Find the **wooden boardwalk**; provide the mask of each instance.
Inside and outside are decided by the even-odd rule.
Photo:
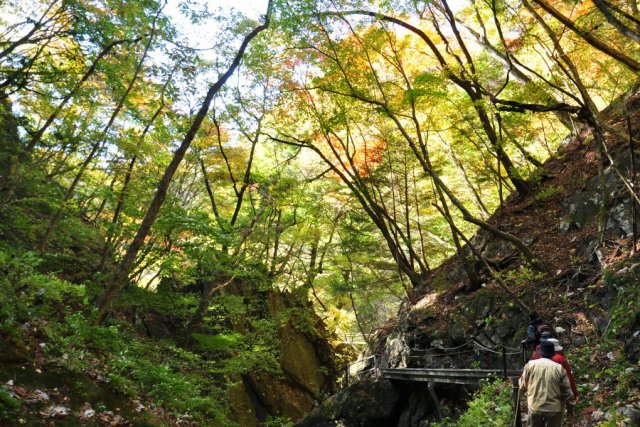
[[[409,381],[473,385],[478,385],[480,380],[495,377],[518,378],[522,374],[522,370],[481,369],[443,369],[421,368],[398,368],[394,369],[380,369],[381,376],[386,379]]]

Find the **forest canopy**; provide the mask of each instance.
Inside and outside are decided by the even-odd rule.
[[[320,310],[361,309],[368,330],[387,316],[375,303],[379,297],[400,298],[419,286],[430,286],[428,276],[433,266],[455,253],[473,264],[475,255],[466,243],[476,227],[494,229],[484,221],[509,194],[530,195],[545,175],[539,167],[576,127],[585,123],[601,135],[600,111],[635,82],[638,28],[635,11],[606,2],[456,2],[436,1],[394,3],[271,1],[258,20],[206,3],[130,2],[69,0],[28,2],[10,1],[3,4],[2,93],[5,119],[2,164],[3,210],[18,209],[42,216],[47,220],[12,229],[15,238],[24,238],[42,253],[53,251],[70,231],[70,217],[92,223],[104,236],[97,267],[107,288],[98,301],[102,321],[112,300],[129,280],[152,289],[168,277],[183,285],[207,278],[215,289],[257,262],[274,286],[310,292]],[[532,263],[535,258],[515,236],[505,235]],[[48,190],[34,199],[35,188],[44,185]],[[470,287],[480,285],[469,268]]]

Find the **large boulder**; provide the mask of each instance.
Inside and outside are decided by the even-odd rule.
[[[315,409],[306,417],[296,424],[297,427],[384,427],[397,425],[400,410],[401,394],[399,389],[389,380],[366,379],[354,384],[328,399]]]
[[[605,178],[610,200],[608,212],[607,231],[622,236],[628,236],[632,231],[631,219],[629,215],[631,208],[631,199],[626,188],[619,177],[618,172],[626,175],[630,169],[631,157],[628,153],[623,153],[617,156],[615,167],[608,167],[605,171]],[[562,203],[568,214],[558,226],[561,231],[566,232],[572,225],[580,229],[590,224],[598,214],[601,200],[599,177],[595,175],[586,183],[584,187],[567,197]],[[637,212],[637,220],[640,220],[640,212]],[[636,163],[640,163],[640,158],[636,158]]]

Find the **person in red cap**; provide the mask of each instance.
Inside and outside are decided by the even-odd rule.
[[[540,343],[540,358],[529,361],[525,366],[520,381],[520,388],[527,393],[527,400],[529,412],[528,425],[532,427],[561,427],[563,406],[565,402],[571,405],[575,405],[575,400],[567,374],[562,365],[551,360],[555,354],[554,343],[547,340]]]

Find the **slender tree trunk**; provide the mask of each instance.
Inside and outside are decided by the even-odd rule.
[[[604,164],[605,153],[604,152],[604,146],[605,142],[600,128],[597,126],[593,126],[594,132],[598,177],[601,199],[599,209],[599,241],[603,242],[606,231],[606,227],[608,220],[608,211],[610,198],[607,186]]]
[[[637,23],[636,26],[636,32],[640,33],[640,22],[637,21],[640,17],[640,12],[637,1],[635,0],[627,0],[627,5],[628,3],[630,10],[631,8],[631,15],[635,18]]]
[[[237,194],[237,201],[232,217],[229,224],[233,227],[237,221],[243,201],[243,197],[245,192],[249,185],[254,157],[257,144],[260,137],[261,131],[261,119],[259,119],[258,124],[256,131],[251,140],[251,147],[247,164],[247,168],[244,175],[240,190]]]
[[[517,139],[518,138],[506,129],[504,127],[502,130],[506,135],[509,139],[525,158],[528,162],[532,164],[534,167],[539,168],[543,166],[543,163],[536,159],[532,154],[528,152],[525,148]]]
[[[190,334],[197,331],[202,324],[203,321],[210,304],[212,298],[215,293],[225,288],[235,280],[235,276],[227,281],[220,279],[207,282],[203,284],[203,291],[197,308],[189,323],[188,330]]]
[[[449,210],[446,200],[442,191],[438,186],[437,189],[439,198],[442,206],[436,206],[447,222],[449,224],[456,249],[457,255],[464,268],[469,281],[467,286],[466,286],[469,291],[479,288],[481,284],[477,269],[475,267],[473,259],[467,258],[466,249],[461,245],[458,234],[457,228]]]
[[[281,218],[282,211],[278,208],[274,208],[276,218],[275,227],[269,227],[274,229],[275,234],[274,236],[273,251],[273,255],[269,264],[269,277],[273,277],[276,270],[277,259],[280,247],[280,241],[282,229]],[[269,251],[267,248],[267,261],[269,257]]]
[[[483,257],[473,245],[455,225],[455,223],[450,223],[451,226],[459,235],[465,242],[468,248],[475,254],[477,259],[481,261],[487,270],[492,273],[494,278],[503,289],[509,294],[513,301],[517,303],[521,307],[524,312],[529,313],[532,311],[531,309],[500,277],[495,274],[495,272],[484,257]],[[440,210],[441,209],[439,206],[435,206]],[[449,217],[443,215],[446,219]]]
[[[637,32],[632,28],[626,25],[621,21],[617,18],[613,12],[616,9],[607,2],[602,0],[592,0],[596,6],[605,17],[609,23],[613,26],[622,34],[637,43],[640,43],[640,33]]]
[[[38,21],[33,23],[34,27],[19,39],[13,42],[10,42],[7,47],[0,51],[0,59],[1,59],[9,55],[19,46],[23,44],[30,43],[32,40],[32,36],[46,24],[44,23],[49,21],[52,14],[50,13],[52,9],[60,0],[53,0],[49,5]],[[60,13],[65,10],[66,6],[64,4],[52,15],[56,15]]]
[[[119,220],[119,216],[122,210],[129,184],[137,158],[138,157],[134,155],[129,163],[125,176],[122,188],[118,196],[116,207],[113,214],[106,241],[101,254],[101,258],[99,267],[99,271],[104,272],[106,262],[109,251],[112,245],[115,234],[115,230]]]
[[[502,166],[505,168],[505,171],[511,182],[521,196],[525,196],[531,194],[532,190],[527,182],[518,176],[514,165],[508,155],[504,150],[502,143],[492,125],[488,115],[485,109],[482,105],[482,101],[481,97],[468,91],[476,111],[486,134],[492,147],[495,149],[497,158]]]
[[[56,212],[51,218],[43,235],[41,238],[37,248],[38,252],[43,252],[53,231],[63,216],[66,210],[67,204],[74,194],[76,186],[78,185],[87,167],[92,161],[102,146],[102,140],[98,140],[93,144],[90,152],[83,162],[75,176],[70,186],[65,193],[61,205]]]
[[[637,190],[637,176],[636,157],[634,149],[632,128],[630,114],[628,111],[626,120],[629,137],[629,150],[631,166],[630,169],[630,184],[633,192]],[[631,212],[632,234],[632,248],[631,255],[636,254],[638,237],[637,222],[637,203],[636,199],[632,194],[631,201]]]
[[[92,222],[95,224],[98,220],[103,211],[106,206],[107,202],[110,197],[111,196],[107,195],[106,196],[102,198],[102,201],[93,217]],[[112,193],[116,182],[117,180],[117,174],[114,170],[114,173],[109,186],[109,193]],[[88,205],[87,207],[87,211],[89,209]]]
[[[371,346],[371,344],[369,336],[365,331],[361,320],[356,307],[355,300],[354,300],[352,292],[349,292],[348,294],[354,314],[358,328],[368,346]]]
[[[465,169],[461,161],[459,160],[450,144],[449,144],[442,140],[443,144],[447,150],[449,157],[452,161],[460,173],[462,177],[466,187],[480,213],[481,219],[486,219],[490,216],[488,211],[484,203],[476,190],[471,183],[469,179]]]
[[[431,268],[428,262],[426,254],[425,244],[424,233],[421,222],[420,208],[420,204],[418,198],[418,193],[417,182],[415,172],[415,167],[412,166],[412,178],[414,197],[414,204],[416,211],[417,229],[419,234],[420,242],[420,250],[422,258],[423,263],[425,266],[426,272],[430,272]]]
[[[122,187],[118,195],[116,206],[113,214],[106,241],[101,254],[101,258],[99,267],[99,271],[104,272],[107,258],[109,253],[112,248],[114,242],[120,215],[127,195],[128,189],[133,173],[134,167],[137,161],[137,154],[133,154],[126,171]],[[146,136],[149,132],[154,122],[161,113],[165,106],[164,96],[165,92],[169,85],[173,71],[167,79],[161,93],[159,106],[147,123],[140,137],[140,144],[144,142]]]
[[[210,184],[204,163],[202,157],[199,157],[199,162],[203,176],[205,187],[210,201],[211,207],[217,222],[220,227],[221,225],[221,221],[214,195]]]

